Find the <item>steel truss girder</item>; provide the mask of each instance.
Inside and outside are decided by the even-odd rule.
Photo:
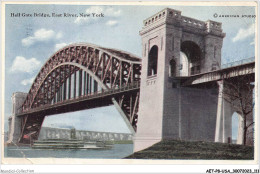
[[[55,69],[55,67],[62,63],[69,62],[73,62],[86,67],[93,72],[106,84],[111,88],[120,87],[129,83],[140,80],[141,66],[141,59],[132,55],[120,52],[120,54],[124,55],[130,55],[133,60],[129,60],[116,54],[113,53],[119,50],[106,49],[94,45],[88,44],[80,44],[76,45],[72,45],[64,48],[55,53],[54,55],[49,58],[36,77],[33,83],[26,99],[23,105],[23,111],[32,108],[40,89],[43,85],[51,70]],[[45,85],[45,90],[51,88],[50,86],[46,87]],[[57,71],[58,75],[59,73],[58,69]],[[59,75],[62,76],[62,74]],[[50,96],[50,94],[47,95]]]
[[[38,139],[40,132],[45,116],[43,115],[38,115],[33,118],[29,118],[29,116],[26,116],[22,118],[22,129],[19,140],[19,143],[27,144],[31,144],[34,141]]]
[[[135,92],[133,93],[128,93],[116,98],[116,100],[124,112],[135,131],[136,131],[137,127],[138,116],[139,102],[139,92]]]

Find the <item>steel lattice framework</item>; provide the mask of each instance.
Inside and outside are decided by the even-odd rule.
[[[118,105],[126,116],[131,125],[136,129],[139,95],[139,84],[141,72],[141,59],[134,55],[120,50],[105,48],[91,44],[83,43],[79,44],[72,44],[61,49],[52,55],[42,67],[35,79],[21,108],[20,115],[23,119],[22,124],[22,132],[20,142],[25,142],[26,136],[30,136],[34,139],[38,138],[39,132],[45,116],[54,113],[48,110],[48,108],[53,108],[69,101],[73,103],[83,99],[89,99],[90,96],[101,96],[98,98],[102,98],[102,94],[113,94],[113,90],[116,95],[109,95],[111,104]],[[99,101],[97,101],[94,106],[84,108],[79,106],[78,110],[83,109],[103,106],[104,104],[99,105]],[[66,110],[66,108],[62,109],[68,111],[75,111],[75,107],[71,107],[72,109]],[[39,112],[39,108],[45,108],[45,112]]]

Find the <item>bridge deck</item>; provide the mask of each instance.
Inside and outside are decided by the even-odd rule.
[[[113,104],[111,98],[121,95],[125,93],[130,93],[132,92],[140,89],[140,82],[132,84],[121,88],[115,89],[110,89],[105,91],[94,93],[90,95],[83,96],[76,98],[74,98],[53,104],[46,104],[46,105],[31,109],[25,112],[15,115],[19,117],[27,115],[33,115],[39,113],[43,114],[44,115],[50,115],[58,113],[62,113],[79,110],[88,109],[98,107],[111,105]]]
[[[193,75],[186,78],[184,78],[182,85],[183,86],[189,86],[194,85],[216,81],[223,79],[233,78],[235,77],[247,75],[254,75],[255,71],[255,62],[251,62],[241,65],[239,65],[222,69],[205,73]]]

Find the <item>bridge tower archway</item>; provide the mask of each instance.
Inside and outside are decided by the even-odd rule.
[[[200,73],[201,59],[202,55],[200,47],[195,43],[191,41],[185,41],[181,43],[180,62],[180,76],[187,76],[191,75],[198,74]]]
[[[149,53],[148,62],[148,72],[147,76],[155,76],[157,74],[158,60],[158,47],[159,46],[155,45],[150,49]]]

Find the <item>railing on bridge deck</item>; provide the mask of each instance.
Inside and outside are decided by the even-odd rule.
[[[80,96],[66,100],[54,103],[55,104],[46,104],[42,106],[35,108],[27,110],[26,110],[20,114],[17,115],[24,115],[22,114],[27,113],[35,112],[37,111],[46,109],[52,106],[62,105],[74,102],[77,102],[83,100],[88,100],[93,98],[102,97],[109,95],[123,92],[140,88],[140,83],[139,81],[135,81],[135,82],[129,84],[120,88],[121,87],[115,87],[117,88],[103,90],[92,93],[91,93],[87,95]]]
[[[254,62],[255,58],[254,57],[250,57],[252,58],[244,59],[239,61],[233,62],[226,64],[222,65],[222,68],[218,70],[211,71],[204,73],[192,75],[187,78],[183,80],[182,86],[187,86],[205,83],[213,81],[218,81],[218,80],[231,78],[244,75],[250,75],[255,73],[255,67]]]
[[[225,64],[224,63],[221,67],[221,69],[223,69],[231,67],[240,65],[253,62],[255,61],[255,57],[249,57],[251,58],[244,59],[237,61],[232,62]]]

